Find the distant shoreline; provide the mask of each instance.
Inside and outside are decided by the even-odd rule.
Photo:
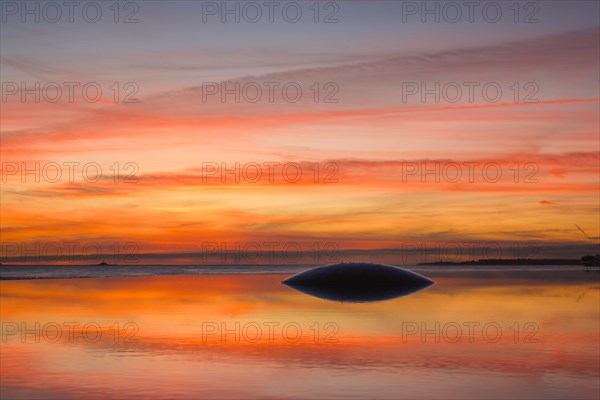
[[[452,265],[548,265],[546,266],[555,265],[583,266],[580,259],[479,259],[481,260],[461,261],[442,261],[423,263],[416,264],[420,266],[429,265],[439,266],[442,265],[454,266]]]
[[[163,266],[151,265],[94,266],[86,265],[79,266],[69,265],[3,265],[0,269],[0,282],[14,280],[93,278],[142,277],[220,275],[280,274],[284,276],[298,273],[314,267],[316,265],[215,265],[211,266],[177,265],[167,265]],[[572,265],[559,265],[524,263],[519,265],[519,260],[513,260],[514,264],[481,264],[491,260],[480,260],[480,261],[460,264],[456,263],[446,263],[414,265],[398,265],[399,267],[415,271],[438,271],[446,273],[452,271],[459,273],[467,272],[471,273],[480,272],[491,273],[495,271],[531,273],[529,272],[570,272],[580,271],[585,274],[586,269],[582,264]]]
[[[114,264],[72,264],[68,263],[62,264],[58,263],[54,264],[37,264],[21,263],[7,264],[0,263],[0,270],[4,267],[75,267],[98,268],[125,267],[174,267],[191,268],[214,267],[288,267],[296,268],[303,267],[309,268],[326,265],[323,263],[301,264],[270,263],[272,264],[246,264],[242,263],[222,264],[162,264],[136,263]],[[447,261],[425,262],[413,264],[401,264],[389,263],[398,267],[433,266],[459,266],[494,265],[517,266],[585,266],[580,259],[478,259],[480,260],[460,261]]]

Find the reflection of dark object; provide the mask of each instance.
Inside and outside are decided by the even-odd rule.
[[[600,267],[600,255],[592,256],[594,255],[586,255],[581,258],[581,262],[585,267],[588,272],[590,267]]]
[[[593,256],[591,255],[586,255],[581,258],[581,262],[587,267],[596,266],[600,266],[600,255]]]
[[[427,278],[416,273],[393,266],[368,263],[340,263],[317,268],[294,275],[286,279],[282,283],[301,292],[328,300],[355,302],[364,302],[390,299],[410,294],[418,291],[435,283]]]

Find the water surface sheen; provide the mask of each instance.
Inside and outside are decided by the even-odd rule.
[[[280,398],[535,399],[596,399],[599,395],[599,274],[577,270],[482,271],[422,270],[436,284],[414,294],[386,301],[367,303],[344,303],[319,299],[288,288],[279,282],[291,274],[229,274],[16,280],[1,280],[2,351],[0,380],[3,398],[240,398]]]

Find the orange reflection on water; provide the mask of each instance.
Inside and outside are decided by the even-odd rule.
[[[325,301],[299,293],[279,284],[286,275],[222,275],[18,281],[1,281],[2,359],[2,394],[10,397],[43,394],[62,397],[218,397],[397,397],[399,392],[411,398],[447,397],[452,398],[518,397],[523,398],[595,398],[598,393],[599,285],[595,274],[554,272],[428,272],[438,284],[413,295],[385,302],[354,304]]]

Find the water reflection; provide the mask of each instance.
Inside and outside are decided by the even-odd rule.
[[[521,273],[513,272],[427,272],[438,284],[410,296],[384,302],[366,303],[328,302],[290,290],[280,283],[287,275],[253,275],[150,277],[38,281],[0,281],[3,336],[0,380],[3,399],[16,397],[91,398],[317,398],[509,398],[597,398],[599,388],[599,287],[597,274],[550,272]],[[63,327],[63,334],[57,341],[53,329],[42,330],[51,323],[79,323],[72,338]],[[25,324],[30,332],[7,334],[7,323]],[[86,337],[83,327],[94,322],[102,328],[102,336],[96,340],[91,327]],[[140,327],[132,337],[133,328],[123,329],[128,321]],[[37,322],[41,328],[37,337],[34,328]]]

